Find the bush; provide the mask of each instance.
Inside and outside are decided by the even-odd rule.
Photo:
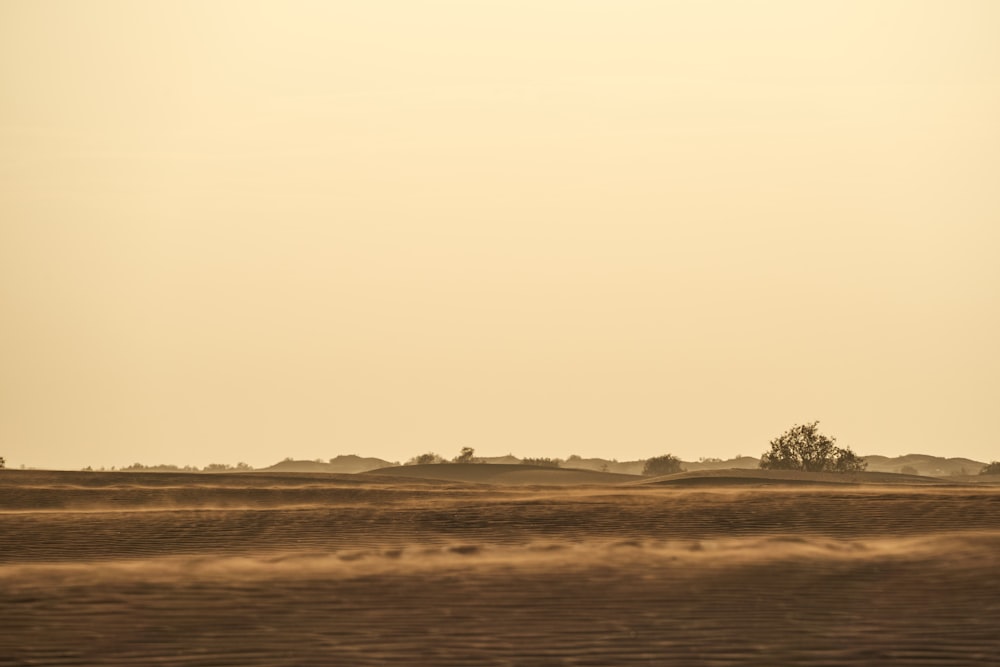
[[[867,463],[848,448],[844,449],[836,446],[836,439],[824,435],[818,432],[818,421],[808,424],[796,425],[777,438],[770,442],[771,450],[763,454],[759,463],[761,469],[790,470],[801,470],[811,472],[854,472],[866,470]]]
[[[1000,475],[1000,461],[993,461],[990,463],[981,470],[979,474],[984,475]]]
[[[410,459],[407,463],[407,465],[418,465],[437,464],[443,462],[443,459],[438,454],[431,452],[427,452]]]
[[[531,465],[556,468],[560,467],[560,462],[558,459],[544,458],[525,458],[521,460],[521,465]]]
[[[642,475],[664,475],[682,472],[681,462],[679,458],[670,454],[666,454],[661,456],[650,458],[645,462]]]
[[[463,447],[460,452],[460,454],[453,459],[453,463],[471,463],[475,462],[474,449],[470,447]]]

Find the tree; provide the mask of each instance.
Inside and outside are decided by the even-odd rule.
[[[2,457],[0,457],[0,469],[4,469],[5,467],[5,459]]]
[[[836,439],[819,433],[817,421],[809,424],[796,425],[770,442],[771,450],[761,455],[760,468],[778,470],[801,470],[811,472],[856,472],[865,470],[868,464],[848,448],[840,448],[836,446]]]
[[[545,457],[532,458],[528,457],[521,460],[521,465],[532,465],[536,466],[557,468],[560,467],[560,461],[557,459],[553,459]]]
[[[409,465],[421,465],[441,463],[443,460],[440,456],[432,452],[427,452],[411,459],[406,463]]]
[[[460,452],[460,454],[453,459],[453,463],[470,463],[474,462],[474,449],[470,447],[463,447]]]
[[[979,474],[984,475],[1000,475],[1000,461],[993,461],[990,463],[981,470]],[[0,468],[2,468],[2,458],[0,458]]]
[[[645,462],[642,474],[647,476],[652,475],[664,475],[682,472],[681,461],[679,458],[670,454],[666,454],[661,456],[650,458]]]

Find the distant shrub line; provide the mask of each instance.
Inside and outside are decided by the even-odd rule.
[[[254,471],[253,467],[243,461],[234,465],[219,463],[211,463],[200,469],[196,466],[180,466],[168,464],[146,465],[137,462],[130,465],[117,468],[112,466],[109,471],[132,472],[245,472]],[[84,471],[94,471],[93,467],[87,466]],[[98,471],[107,471],[102,466]]]
[[[760,469],[845,473],[866,471],[867,462],[848,448],[837,447],[835,438],[819,433],[817,421],[793,427],[770,442],[770,449],[760,456],[759,465]],[[434,452],[420,454],[406,461],[403,465],[510,463],[555,468],[562,467],[609,471],[609,464],[615,466],[619,472],[637,473],[641,464],[641,474],[647,476],[671,475],[685,472],[680,459],[669,453],[643,460],[620,463],[616,460],[586,459],[574,454],[565,459],[541,457],[526,457],[520,460],[511,455],[489,459],[477,457],[472,447],[462,447],[458,455],[449,460]],[[117,469],[124,472],[247,472],[255,470],[248,463],[240,462],[236,464],[212,463],[200,469],[195,466],[179,466],[166,464],[148,465],[137,463]],[[980,475],[1000,475],[1000,461],[992,461],[980,471]],[[899,470],[904,474],[919,474],[916,468],[906,465]],[[725,463],[721,459],[701,457],[699,463]],[[298,463],[289,456],[282,463]],[[0,469],[5,468],[5,460],[0,456]],[[334,466],[341,457],[328,460]],[[392,466],[400,464],[373,460]],[[315,463],[324,463],[320,458]],[[94,470],[88,466],[85,471]],[[112,466],[109,471],[117,470]]]

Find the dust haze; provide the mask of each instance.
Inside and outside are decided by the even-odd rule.
[[[1000,475],[975,474],[996,457],[1000,369],[1000,2],[994,0],[0,0],[0,469],[0,565],[0,666],[541,665],[991,665],[1000,651]],[[781,427],[817,419],[851,449],[820,472],[727,469],[785,459],[753,459]],[[704,458],[713,470],[645,469]],[[145,473],[134,462],[183,464],[188,469]],[[470,456],[435,466],[430,460],[468,450]]]

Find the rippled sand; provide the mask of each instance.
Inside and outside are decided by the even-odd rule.
[[[528,665],[801,664],[996,665],[1000,652],[1000,487],[931,484],[734,485],[721,478],[682,485],[520,486],[462,483],[460,467],[452,467],[447,481],[371,475],[221,475],[0,472],[0,664],[269,665]]]

